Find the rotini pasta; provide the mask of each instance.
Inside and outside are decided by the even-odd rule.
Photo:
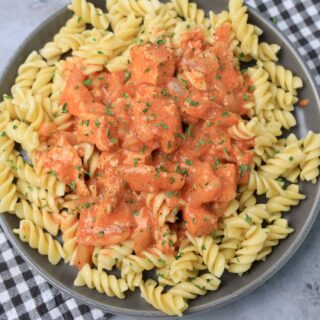
[[[21,220],[20,223],[19,229],[14,229],[14,232],[19,235],[20,239],[24,242],[28,242],[31,248],[38,249],[38,252],[42,255],[47,255],[50,263],[54,265],[58,264],[61,258],[64,258],[65,254],[62,247],[58,241],[53,238],[50,234],[43,231],[40,227],[36,226],[29,220]]]
[[[242,275],[257,261],[264,260],[278,243],[294,231],[282,216],[306,197],[299,190],[299,180],[315,182],[320,172],[320,134],[309,131],[305,138],[284,132],[297,125],[294,111],[303,82],[301,78],[278,63],[278,54],[281,48],[277,43],[258,42],[263,30],[248,21],[248,10],[243,0],[229,0],[229,11],[207,13],[190,0],[173,0],[163,3],[157,0],[106,0],[107,13],[86,0],[72,0],[69,6],[72,16],[53,38],[38,52],[34,50],[20,67],[10,95],[4,95],[0,107],[0,213],[15,213],[21,224],[14,232],[53,264],[63,261],[79,270],[73,285],[86,286],[110,297],[125,298],[125,292],[139,290],[147,303],[169,315],[181,315],[188,306],[187,301],[217,290],[226,272]],[[149,279],[151,270],[157,280]]]
[[[73,283],[77,286],[81,286],[85,285],[91,289],[95,288],[98,292],[103,293],[110,297],[114,297],[115,296],[121,299],[125,299],[124,292],[128,290],[127,285],[123,279],[118,279],[113,275],[108,275],[104,272],[99,272],[95,269],[91,269],[87,263],[79,272],[77,277]]]

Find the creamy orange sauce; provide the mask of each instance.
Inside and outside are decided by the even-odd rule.
[[[249,80],[235,67],[233,55],[229,47],[228,39],[230,26],[224,25],[217,29],[215,43],[207,44],[200,29],[184,34],[179,48],[171,48],[165,41],[133,47],[131,51],[132,63],[127,71],[112,73],[105,71],[87,76],[83,73],[81,60],[73,58],[67,60],[64,75],[66,86],[61,98],[61,102],[74,119],[74,126],[66,132],[57,131],[54,127],[44,128],[42,137],[51,147],[37,156],[47,168],[70,186],[70,191],[79,194],[81,211],[77,238],[83,249],[83,258],[79,257],[79,267],[89,255],[93,246],[104,246],[130,239],[134,240],[136,254],[154,245],[168,254],[172,253],[187,229],[194,236],[210,234],[216,227],[218,218],[235,197],[238,185],[246,184],[253,159],[252,147],[254,142],[234,140],[227,129],[239,123],[240,116],[246,116],[245,104],[252,100],[252,88]],[[169,222],[164,229],[146,206],[146,194],[164,192],[170,207],[176,218],[176,223]],[[101,151],[99,167],[93,176],[86,176],[80,154],[74,146],[83,142],[94,144]]]

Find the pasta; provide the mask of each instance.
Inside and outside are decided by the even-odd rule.
[[[31,52],[19,69],[10,95],[4,95],[0,105],[0,213],[16,214],[21,224],[13,232],[55,265],[62,261],[78,269],[74,286],[86,286],[110,297],[125,298],[126,291],[140,291],[146,302],[169,315],[180,316],[188,306],[188,301],[218,289],[225,273],[244,274],[258,261],[265,260],[279,242],[294,231],[284,215],[306,198],[299,180],[316,183],[320,170],[320,134],[310,131],[303,137],[285,132],[298,125],[294,114],[303,82],[301,78],[279,64],[278,54],[281,48],[278,44],[258,41],[264,31],[249,22],[248,10],[243,0],[229,0],[229,11],[207,13],[190,0],[173,0],[163,3],[157,0],[107,0],[105,12],[86,0],[72,0],[69,6],[72,16],[53,38],[38,51]],[[150,272],[154,271],[154,279],[150,279]]]
[[[156,282],[150,279],[140,285],[141,290],[141,294],[144,299],[154,307],[159,310],[163,311],[169,315],[175,315],[182,316],[182,312],[187,308],[187,304],[184,300],[182,296],[176,295],[170,292],[166,293],[162,293],[164,288],[161,286],[157,286]]]
[[[42,255],[47,255],[50,263],[54,265],[58,264],[62,257],[63,259],[65,255],[62,247],[59,242],[52,237],[49,233],[44,232],[41,228],[36,226],[29,220],[21,220],[20,223],[19,229],[14,229],[14,232],[19,235],[20,239],[24,242],[28,242],[31,248],[38,249],[38,252]]]
[[[128,288],[126,282],[122,279],[118,279],[113,275],[108,275],[104,272],[99,272],[95,269],[91,269],[87,263],[80,271],[77,277],[73,283],[77,286],[81,286],[86,285],[91,289],[95,288],[98,292],[103,293],[110,297],[116,296],[121,299],[124,299],[124,293]]]

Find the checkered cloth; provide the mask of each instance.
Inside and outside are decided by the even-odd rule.
[[[50,285],[39,275],[28,266],[6,239],[0,227],[0,320],[25,319],[97,319],[106,319],[111,316],[100,311],[78,303],[73,299],[65,295]],[[319,0],[248,0],[247,3],[256,8],[267,17],[276,21],[277,27],[285,34],[298,50],[303,57],[314,76],[320,88],[320,4]]]

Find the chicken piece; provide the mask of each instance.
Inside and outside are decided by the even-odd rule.
[[[148,45],[140,46],[136,46],[131,49],[132,67],[131,66],[132,74],[132,78],[135,82],[140,83],[156,85],[160,86],[164,86],[173,75],[175,70],[175,62],[174,57],[172,52],[167,49],[164,45],[159,46],[150,44]]]

